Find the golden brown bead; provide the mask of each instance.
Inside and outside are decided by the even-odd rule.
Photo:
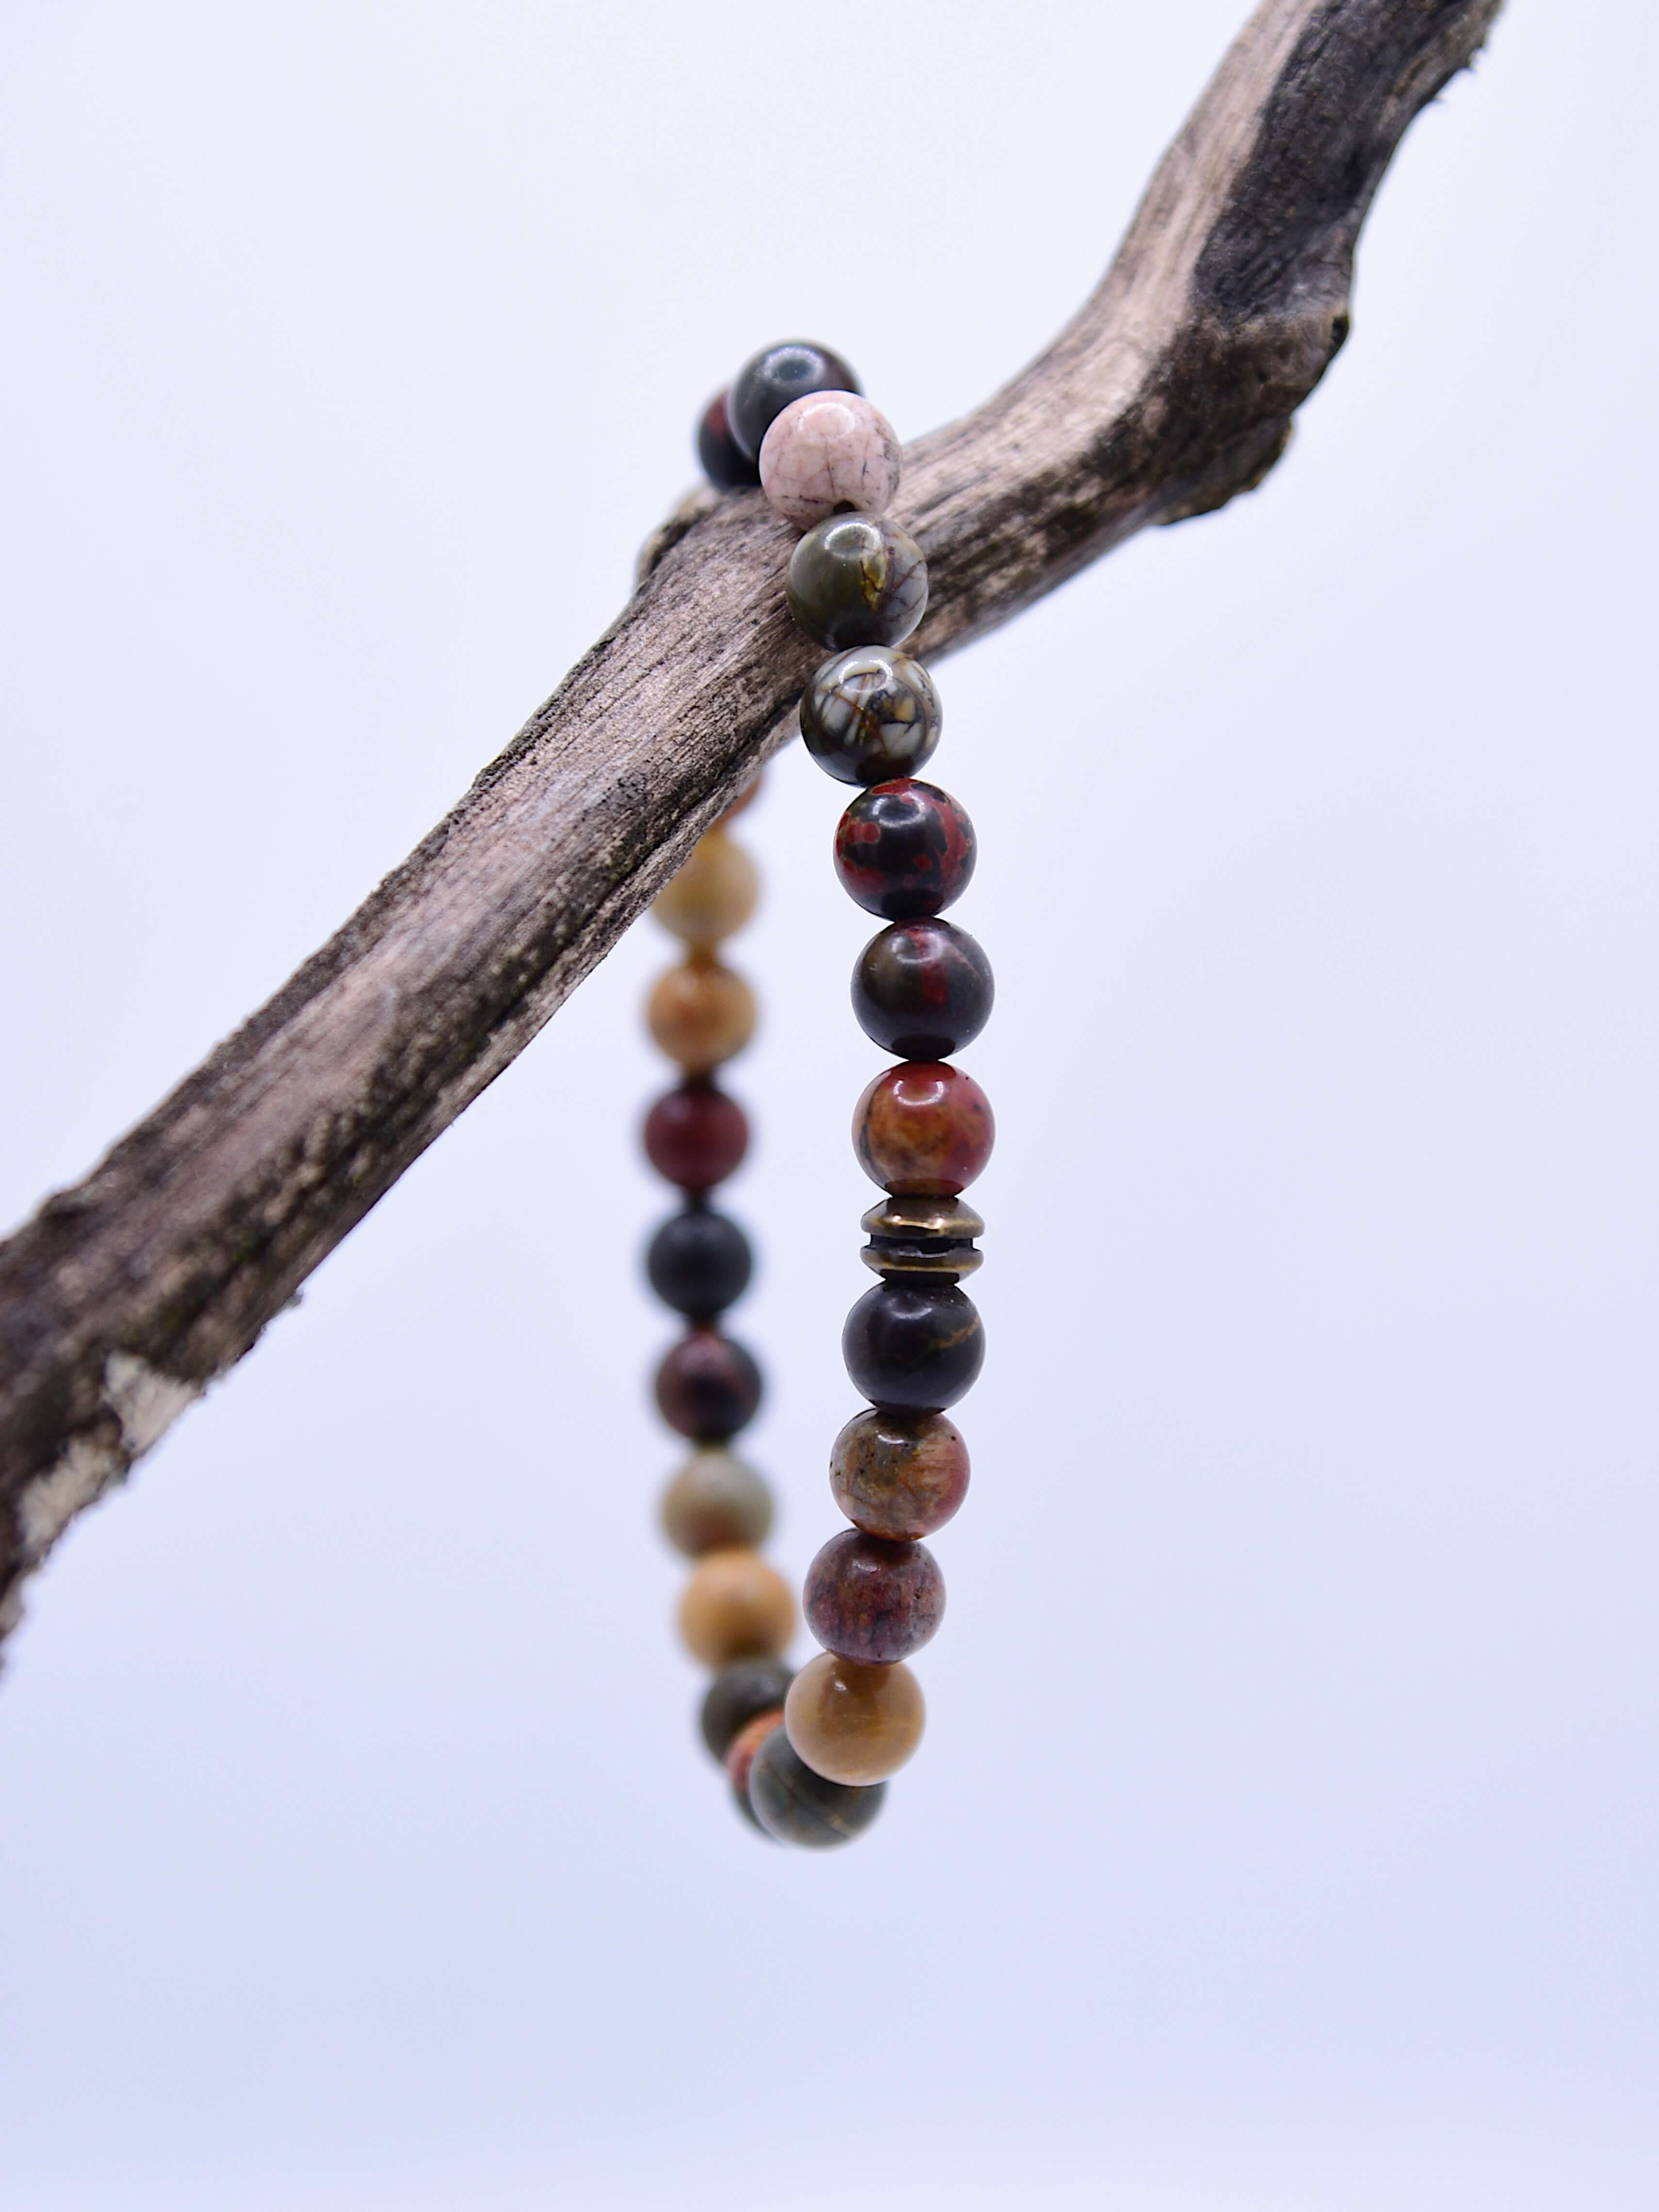
[[[723,1667],[740,1658],[777,1656],[787,1647],[794,1630],[795,1603],[787,1583],[751,1550],[729,1546],[705,1553],[683,1593],[678,1623],[684,1641],[694,1656],[709,1667]]]
[[[706,1075],[741,1050],[751,1036],[756,1019],[755,1000],[747,981],[706,956],[696,955],[659,977],[647,1001],[647,1023],[657,1046],[690,1076]]]
[[[920,1743],[925,1721],[925,1704],[919,1683],[906,1665],[864,1665],[825,1651],[810,1662],[793,1678],[784,1707],[785,1727],[791,1744],[806,1765],[827,1780],[862,1787],[888,1778],[907,1762]]]
[[[744,849],[715,827],[701,839],[689,859],[653,902],[652,913],[662,925],[694,950],[709,951],[744,926],[754,912],[759,889],[754,861]]]
[[[696,1559],[712,1549],[759,1546],[770,1530],[773,1510],[771,1494],[763,1479],[733,1453],[717,1445],[697,1451],[666,1486],[660,1505],[661,1523],[670,1542],[684,1555]]]

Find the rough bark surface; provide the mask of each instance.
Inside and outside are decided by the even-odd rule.
[[[693,498],[654,538],[628,607],[448,816],[313,957],[77,1187],[54,1195],[0,1251],[0,1637],[20,1616],[21,1583],[71,1518],[118,1479],[199,1391],[240,1358],[303,1280],[419,1154],[519,1052],[642,908],[753,768],[794,731],[794,703],[817,655],[790,623],[781,585],[792,533],[751,493]],[[932,604],[915,649],[928,659],[1000,623],[1141,527],[1207,512],[1259,483],[1286,445],[1291,417],[1346,337],[1352,248],[1376,186],[1407,123],[1479,48],[1502,0],[1267,0],[1251,18],[1157,172],[1109,275],[1051,348],[981,408],[908,447],[897,514],[929,557]]]

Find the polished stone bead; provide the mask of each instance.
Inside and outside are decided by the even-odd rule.
[[[696,441],[698,461],[710,483],[722,491],[759,485],[760,479],[758,463],[739,449],[732,439],[728,416],[728,394],[723,391],[711,399],[698,421]]]
[[[872,1081],[856,1103],[853,1125],[854,1146],[860,1164],[873,1182],[898,1195],[949,1196],[959,1194],[980,1175],[989,1159],[994,1139],[994,1121],[988,1099],[976,1082],[959,1068],[941,1061],[908,1060],[887,1069]]]
[[[741,1660],[724,1668],[711,1683],[702,1703],[699,1727],[712,1757],[721,1761],[738,1731],[758,1714],[781,1710],[793,1675],[787,1663],[777,1658]]]
[[[943,920],[925,919],[890,925],[866,945],[853,974],[852,998],[854,1014],[868,1036],[888,1051],[915,1060],[935,1060],[959,1050],[980,1033],[990,1016],[994,985],[988,960],[973,936]]]
[[[957,899],[972,878],[976,855],[975,836],[966,811],[947,793],[925,781],[904,779],[873,786],[848,806],[837,825],[834,850],[835,866],[843,888],[860,906],[891,921],[934,915]]]
[[[885,1783],[865,1787],[833,1783],[812,1771],[795,1751],[781,1725],[764,1740],[750,1765],[749,1802],[761,1828],[777,1841],[810,1848],[830,1848],[852,1840],[866,1831],[877,1816],[886,1795]]]
[[[740,1658],[777,1656],[786,1648],[793,1632],[796,1615],[793,1594],[782,1577],[752,1550],[732,1546],[704,1553],[691,1574],[680,1603],[679,1623],[682,1638],[693,1656],[709,1667],[722,1668]]]
[[[884,519],[853,515],[833,517],[812,528],[799,541],[790,558],[786,576],[786,592],[795,620],[811,638],[833,651],[861,645],[896,645],[909,635],[923,617],[927,599],[927,568],[920,549],[910,535]]]
[[[696,1558],[711,1550],[734,1546],[759,1547],[769,1532],[773,1517],[773,1496],[765,1480],[732,1452],[714,1445],[699,1449],[667,1484],[660,1504],[661,1525],[670,1542],[686,1557]]]
[[[923,665],[902,651],[858,647],[821,665],[802,699],[799,715],[805,746],[822,769],[841,781],[869,786],[914,774],[930,758],[939,742],[943,715],[936,689]]]
[[[955,1279],[976,1271],[982,1259],[973,1241],[985,1231],[982,1218],[959,1196],[893,1194],[866,1212],[860,1222],[871,1241],[860,1253],[862,1262],[878,1274],[925,1274]]]
[[[692,1080],[658,1098],[647,1114],[643,1132],[644,1150],[652,1166],[665,1179],[692,1195],[702,1195],[735,1172],[746,1154],[749,1135],[746,1116],[738,1103],[708,1080]]]
[[[659,1365],[655,1380],[656,1402],[665,1421],[679,1433],[699,1442],[723,1442],[738,1432],[752,1419],[760,1401],[762,1386],[759,1370],[746,1350],[710,1328],[693,1328],[668,1351]]]
[[[842,1532],[822,1548],[809,1567],[803,1595],[803,1608],[810,1631],[828,1650],[863,1663],[888,1664],[909,1656],[930,1641],[944,1615],[944,1578],[932,1554],[920,1542],[880,1540],[855,1528]]]
[[[741,1805],[747,1806],[747,1788],[755,1755],[764,1741],[783,1721],[783,1710],[780,1705],[747,1723],[732,1739],[723,1760],[724,1768]]]
[[[792,402],[770,424],[758,453],[761,481],[768,501],[782,519],[803,531],[839,513],[885,514],[897,490],[901,468],[901,447],[887,419],[867,400],[848,392],[816,393]]]
[[[807,1663],[794,1678],[784,1709],[784,1724],[793,1747],[809,1768],[829,1781],[866,1786],[886,1780],[906,1763],[919,1746],[925,1724],[925,1701],[914,1674],[902,1663],[866,1664],[826,1651]]]
[[[757,458],[768,429],[787,407],[808,394],[831,391],[860,393],[861,386],[850,366],[833,350],[808,341],[788,341],[769,347],[751,358],[733,380],[726,398],[727,422],[733,443],[742,455]]]
[[[652,904],[653,917],[694,951],[708,951],[744,927],[754,912],[758,893],[757,872],[750,854],[717,827],[701,837],[690,857]]]
[[[746,981],[707,957],[696,956],[663,975],[653,987],[646,1007],[650,1031],[658,1048],[690,1075],[705,1075],[740,1051],[751,1037],[756,1020],[755,999]]]
[[[983,1328],[974,1304],[958,1286],[923,1277],[896,1276],[877,1284],[852,1308],[843,1330],[842,1351],[848,1374],[860,1392],[878,1407],[939,1412],[957,1402],[972,1386],[983,1364]]]
[[[749,1285],[753,1258],[746,1235],[734,1221],[700,1206],[694,1206],[663,1223],[652,1239],[647,1253],[647,1273],[653,1290],[664,1303],[695,1321],[709,1321],[735,1302]]]
[[[830,1487],[837,1506],[856,1527],[870,1535],[891,1540],[915,1540],[938,1530],[953,1517],[966,1497],[969,1479],[969,1451],[958,1430],[943,1413],[907,1414],[872,1408],[855,1417],[839,1434],[831,1450]]]

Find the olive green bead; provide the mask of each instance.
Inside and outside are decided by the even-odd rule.
[[[773,1498],[766,1481],[735,1454],[718,1446],[698,1450],[673,1477],[664,1492],[660,1507],[661,1525],[671,1544],[687,1557],[696,1558],[711,1550],[732,1546],[758,1548],[770,1530],[773,1516]]]
[[[755,1755],[749,1775],[749,1803],[761,1827],[775,1840],[813,1849],[831,1848],[852,1840],[870,1826],[880,1810],[887,1790],[884,1782],[866,1787],[836,1784],[817,1774],[799,1757],[781,1725],[766,1737]]]
[[[927,564],[914,538],[885,519],[855,514],[835,516],[808,532],[798,543],[787,565],[786,589],[792,612],[806,635],[834,652],[856,646],[897,644],[911,634],[923,617],[927,599]]]

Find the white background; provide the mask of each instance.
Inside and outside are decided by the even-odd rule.
[[[674,1457],[641,1382],[668,1329],[637,1284],[637,1248],[665,1201],[635,1158],[636,1116],[661,1078],[636,1010],[669,945],[646,923],[327,1266],[264,1344],[53,1559],[0,1683],[0,2197],[17,2212],[1004,2207],[1210,2212],[1651,2206],[1657,2199],[1659,946],[1652,684],[1653,11],[1516,3],[1484,59],[1412,131],[1363,241],[1352,337],[1266,489],[1216,518],[1143,538],[941,672],[948,732],[935,769],[977,820],[982,864],[962,915],[997,964],[998,1014],[971,1055],[1002,1132],[983,1183],[988,1369],[960,1415],[976,1458],[969,1508],[939,1542],[951,1614],[923,1661],[930,1737],[858,1849],[790,1857],[741,1830],[698,1746],[651,1502]],[[691,477],[687,429],[705,394],[765,340],[802,331],[844,348],[903,435],[960,412],[1025,362],[1085,296],[1243,3],[836,6],[10,0],[0,15],[3,1213],[69,1179],[287,975],[453,800],[621,603],[635,546]],[[877,1062],[846,1009],[846,972],[867,930],[826,864],[840,793],[796,750],[747,822],[769,897],[737,957],[763,994],[765,1032],[732,1075],[760,1133],[732,1201],[762,1243],[764,1279],[734,1323],[770,1376],[752,1450],[783,1495],[777,1556],[793,1577],[836,1524],[822,1469],[852,1399],[836,1350],[867,1191],[845,1141],[850,1102]]]

